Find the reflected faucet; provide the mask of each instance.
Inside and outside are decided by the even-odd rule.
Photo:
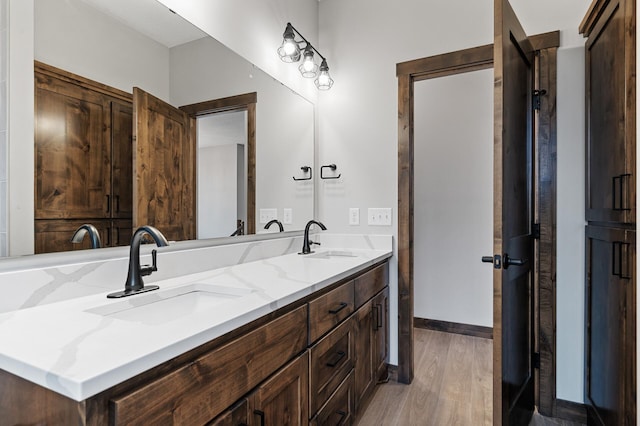
[[[309,232],[311,225],[315,224],[319,226],[323,230],[328,230],[320,221],[310,220],[307,224],[305,228],[304,235],[302,252],[297,254],[304,255],[309,254],[314,252],[310,248],[311,244],[321,245],[320,243],[311,241],[309,239]]]
[[[70,241],[75,244],[82,243],[84,238],[88,233],[90,240],[92,249],[102,248],[101,241],[100,237],[99,232],[95,226],[91,224],[83,224],[75,231]]]
[[[284,228],[282,223],[278,220],[276,219],[274,219],[270,221],[264,226],[264,229],[269,229],[272,224],[277,224],[279,228],[279,232],[284,232]]]
[[[107,298],[119,298],[141,293],[158,289],[159,287],[155,285],[145,287],[143,281],[142,276],[150,275],[152,272],[157,271],[157,251],[152,249],[152,265],[140,266],[140,247],[143,235],[147,234],[151,236],[158,247],[168,246],[168,242],[162,233],[157,229],[148,225],[137,228],[131,239],[130,248],[129,269],[124,291],[108,294]]]

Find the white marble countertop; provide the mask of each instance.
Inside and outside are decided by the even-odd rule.
[[[0,368],[75,400],[81,401],[290,303],[391,256],[391,243],[387,249],[346,249],[355,256],[324,258],[290,254],[188,275],[157,282],[161,289],[122,299],[109,299],[105,297],[108,292],[0,314]],[[205,303],[204,308],[189,296],[180,298],[184,303],[174,303],[158,316],[152,312],[133,319],[128,316],[123,304],[136,305],[138,300],[162,299],[189,285],[197,292],[199,286],[221,286],[232,290],[233,295],[213,309]],[[316,249],[317,254],[330,249]]]

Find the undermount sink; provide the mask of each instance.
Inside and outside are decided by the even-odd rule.
[[[323,251],[325,252],[320,252],[305,256],[308,258],[319,259],[346,258],[357,257],[353,252],[345,251]]]
[[[246,296],[254,292],[256,290],[201,283],[196,283],[164,290],[162,289],[152,292],[130,297],[122,301],[90,309],[85,312],[128,321],[154,325],[170,322],[194,314],[208,311],[223,303]]]

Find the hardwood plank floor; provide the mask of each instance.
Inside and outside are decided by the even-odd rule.
[[[433,425],[442,426],[457,425],[488,426],[492,425],[492,340],[417,328],[414,332],[415,377],[412,385],[407,385],[391,382],[378,386],[374,396],[358,425],[363,426],[382,425],[387,426],[421,425],[428,426]],[[529,425],[556,425],[569,426],[578,424],[543,417],[536,413]]]

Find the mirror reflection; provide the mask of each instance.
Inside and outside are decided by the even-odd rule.
[[[313,105],[154,0],[137,1],[91,0],[35,0],[36,124],[35,228],[37,253],[91,247],[88,237],[80,244],[72,244],[69,240],[78,227],[89,222],[98,229],[104,246],[128,245],[132,228],[146,224],[157,226],[170,240],[223,237],[235,234],[266,232],[263,226],[272,219],[280,220],[285,230],[300,230],[313,214],[313,181],[294,181],[291,176],[300,174],[300,167],[313,166],[314,113]],[[269,232],[278,232],[278,226],[272,226]]]

